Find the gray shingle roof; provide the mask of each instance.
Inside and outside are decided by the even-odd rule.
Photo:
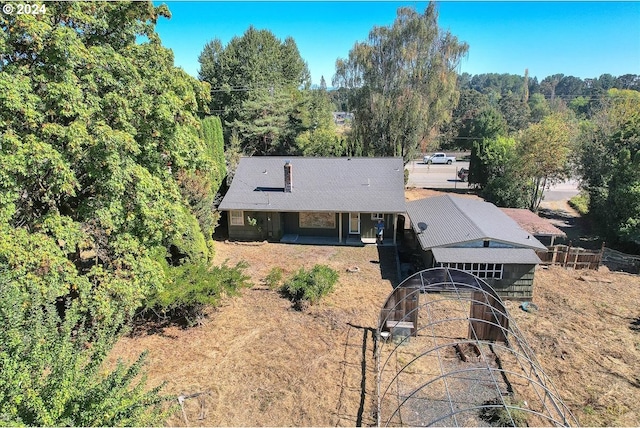
[[[518,247],[538,249],[547,249],[544,245],[524,230],[512,219],[493,204],[475,199],[446,195],[407,202],[407,211],[413,228],[423,249],[429,249],[437,247],[446,247],[459,246],[476,241],[490,240]]]
[[[486,263],[509,264],[538,264],[542,262],[533,250],[528,248],[433,248],[432,251],[437,262],[446,263]]]
[[[231,185],[219,208],[221,210],[241,210],[295,212],[307,211],[400,213],[405,211],[404,186],[404,167],[402,158],[345,158],[291,157],[243,157],[240,161]],[[284,166],[286,161],[291,161],[293,189],[291,193],[284,192]]]

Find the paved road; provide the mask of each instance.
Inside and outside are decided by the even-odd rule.
[[[552,186],[549,190],[545,191],[544,197],[544,201],[548,202],[568,200],[575,196],[579,193],[578,186],[578,182],[575,180],[568,180],[568,181]]]
[[[425,164],[421,161],[412,161],[406,166],[409,171],[408,187],[415,187],[441,189],[467,188],[467,182],[461,182],[457,177],[457,173],[460,168],[464,168],[468,169],[470,162],[460,161],[455,162],[450,165],[429,165]]]
[[[425,164],[421,161],[410,161],[406,167],[409,171],[408,187],[443,189],[464,189],[468,187],[467,182],[461,182],[457,177],[458,170],[462,168],[469,169],[469,162],[463,161],[457,161],[450,165],[429,165]],[[545,202],[567,200],[578,194],[578,182],[574,180],[569,181],[557,184],[545,192]]]

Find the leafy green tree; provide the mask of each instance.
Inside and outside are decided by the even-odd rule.
[[[477,156],[475,164],[480,166],[480,172],[485,180],[480,193],[484,199],[498,206],[518,208],[527,208],[528,194],[527,178],[521,174],[522,166],[521,160],[518,156],[518,141],[513,138],[502,136],[484,139],[482,143],[478,143]]]
[[[301,153],[306,156],[341,156],[348,155],[345,139],[338,135],[336,126],[333,117],[333,105],[327,91],[321,88],[305,91],[304,118],[304,126],[307,129],[296,137],[296,146]]]
[[[471,149],[478,136],[472,136],[473,130],[473,126],[479,114],[489,108],[489,98],[485,95],[474,89],[468,89],[462,88],[460,92],[460,97],[457,105],[453,110],[451,120],[443,125],[441,129],[444,141],[441,147],[453,147],[465,150]]]
[[[589,98],[582,96],[580,96],[575,98],[570,101],[568,106],[576,115],[576,116],[585,119],[589,114]]]
[[[618,89],[627,89],[631,90],[640,91],[640,75],[634,74],[626,74],[616,78],[615,85],[614,87]]]
[[[469,133],[470,137],[475,141],[487,138],[491,139],[500,136],[505,136],[508,132],[508,125],[501,113],[494,108],[488,107],[480,112],[472,123],[470,132]]]
[[[209,105],[209,87],[173,65],[173,53],[162,46],[154,27],[158,18],[169,15],[165,6],[156,7],[150,2],[48,2],[46,15],[0,15],[0,264],[10,300],[16,311],[6,306],[0,351],[4,388],[1,415],[10,414],[10,422],[40,425],[143,425],[159,423],[160,413],[154,412],[157,394],[146,395],[144,385],[134,383],[142,363],[120,368],[104,378],[98,369],[111,344],[145,298],[172,282],[153,255],[168,252],[185,265],[206,263],[212,254],[206,236],[213,224],[211,215],[197,201],[215,193],[220,177],[220,146],[211,145],[202,133],[200,117]]]
[[[482,111],[473,122],[469,134],[469,138],[472,142],[473,146],[471,153],[469,172],[469,183],[473,184],[481,188],[485,186],[490,178],[499,171],[495,169],[494,160],[498,160],[505,156],[505,151],[499,147],[503,141],[497,138],[507,136],[507,124],[501,113],[494,108],[489,107]]]
[[[547,98],[553,100],[556,96],[556,89],[558,85],[565,75],[561,74],[555,74],[550,76],[545,77],[540,83],[540,92]]]
[[[610,89],[614,88],[615,82],[615,77],[610,74],[606,73],[607,74],[602,74],[597,80],[597,87],[606,91]]]
[[[350,112],[351,110],[350,99],[354,97],[354,95],[350,95],[351,93],[355,93],[357,89],[349,89],[344,87],[341,87],[327,92],[333,104],[333,111]]]
[[[172,52],[162,46],[153,26],[157,19],[169,12],[163,7],[156,8],[150,3],[62,3],[48,4],[47,15],[3,15],[0,19],[3,40],[0,70],[0,208],[3,223],[31,232],[42,231],[54,243],[64,243],[66,253],[93,285],[87,287],[97,300],[105,299],[94,307],[97,319],[109,320],[117,311],[129,316],[147,292],[162,286],[162,277],[150,273],[158,269],[147,251],[156,246],[171,248],[193,260],[208,257],[206,242],[195,216],[181,194],[178,179],[180,171],[208,173],[213,167],[198,131],[199,123],[197,116],[207,105],[208,92],[205,86],[174,66]],[[108,295],[125,306],[109,310]],[[27,262],[16,260],[16,266]]]
[[[585,122],[582,127],[580,152],[578,164],[583,186],[589,195],[589,213],[605,238],[614,245],[632,242],[638,243],[638,203],[637,191],[638,151],[640,151],[640,92],[628,90],[609,89],[600,108],[589,122]]]
[[[555,89],[555,94],[569,101],[577,97],[585,95],[585,84],[583,80],[574,76],[563,76],[558,83]]]
[[[523,76],[511,74],[486,73],[473,76],[470,81],[470,87],[482,93],[487,94],[491,92],[494,92],[500,95],[504,95],[510,93],[518,94],[523,93],[525,80]]]
[[[230,126],[237,130],[239,138],[242,142],[244,152],[250,155],[267,155],[280,154],[280,146],[284,144],[284,138],[289,119],[289,114],[292,110],[293,106],[290,98],[286,92],[272,88],[266,89],[257,89],[251,92],[248,97],[242,104],[237,117]]]
[[[333,85],[356,90],[350,103],[355,114],[352,136],[365,155],[390,156],[402,156],[406,163],[419,151],[421,143],[430,141],[431,134],[450,118],[451,112],[458,99],[456,68],[468,49],[467,44],[459,42],[452,34],[439,28],[437,7],[432,1],[422,15],[411,8],[398,8],[396,21],[390,26],[373,28],[370,32],[368,41],[356,43],[346,59],[337,59]]]
[[[544,196],[544,192],[550,184],[567,178],[570,172],[569,165],[569,156],[575,144],[576,128],[568,116],[560,114],[553,114],[543,119],[540,123],[531,125],[522,135],[518,155],[522,164],[522,175],[530,180],[529,191],[528,208],[536,213]]]
[[[607,235],[617,242],[632,242],[640,246],[640,151],[636,151],[632,157],[630,150],[625,148],[620,151],[608,188],[607,201],[608,214],[607,219]],[[637,140],[640,126],[636,125],[635,135]]]
[[[507,93],[501,97],[498,103],[499,109],[507,124],[509,132],[515,132],[524,129],[528,126],[530,119],[530,110],[528,105],[520,96],[513,93]]]
[[[551,113],[551,108],[550,110],[549,104],[544,96],[540,93],[535,93],[530,96],[528,102],[530,113],[530,121],[534,123],[538,123],[545,117]]]

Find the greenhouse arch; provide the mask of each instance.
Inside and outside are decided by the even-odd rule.
[[[407,278],[390,294],[381,311],[378,323],[376,355],[377,375],[377,417],[379,426],[471,426],[494,425],[564,426],[577,425],[577,421],[559,396],[556,389],[536,359],[534,353],[494,289],[481,279],[465,271],[449,268],[434,268],[418,272]]]

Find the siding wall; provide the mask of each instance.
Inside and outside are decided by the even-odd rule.
[[[342,216],[342,236],[345,241],[349,236],[349,213],[335,213],[335,228],[301,228],[299,224],[299,213],[258,212],[252,211],[243,211],[244,225],[240,226],[231,225],[229,213],[228,217],[229,240],[248,241],[279,240],[285,234],[295,234],[306,236],[339,237],[340,216]],[[360,237],[367,238],[375,238],[377,220],[373,220],[370,213],[360,213]],[[384,236],[387,240],[393,237],[393,214],[384,214],[385,229]],[[248,218],[256,219],[256,226],[249,225]]]
[[[486,279],[486,282],[494,288],[501,298],[505,299],[522,300],[527,300],[532,298],[533,292],[533,284],[535,269],[535,265],[504,265],[503,276],[502,280]]]
[[[361,225],[361,237],[366,238],[376,238],[376,230],[377,220],[371,219],[372,213],[361,213],[360,219]],[[383,216],[385,227],[384,234],[383,236],[385,239],[393,237],[393,225],[394,219],[393,214],[384,214]]]
[[[267,213],[263,212],[244,211],[243,214],[244,222],[244,226],[231,225],[231,214],[228,215],[228,221],[229,239],[241,241],[261,241],[267,239],[268,231],[267,229],[268,219]],[[251,226],[249,223],[248,218],[252,218],[256,219],[256,226]],[[272,213],[269,213],[271,216],[271,221],[274,221]]]
[[[339,218],[337,214],[335,214],[335,228],[301,228],[299,224],[299,213],[283,213],[284,223],[284,234],[295,234],[307,236],[338,237]]]

